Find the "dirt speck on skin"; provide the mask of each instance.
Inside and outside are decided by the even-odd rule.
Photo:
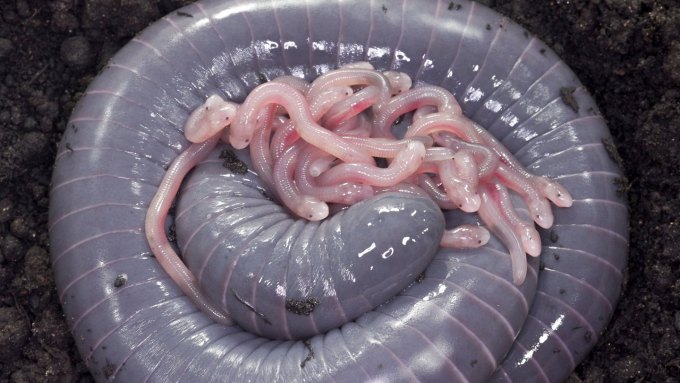
[[[585,362],[571,375],[569,382],[680,382],[680,170],[680,90],[680,8],[675,0],[489,0],[481,1],[517,21],[548,44],[568,63],[597,101],[603,115],[607,118],[627,173],[631,219],[631,246],[626,288],[609,327]],[[158,17],[190,2],[181,0],[13,0],[0,3],[0,382],[47,382],[92,381],[76,349],[60,308],[49,261],[47,218],[50,176],[56,145],[66,127],[66,121],[80,95],[108,59],[136,33]],[[444,3],[454,11],[458,1]]]

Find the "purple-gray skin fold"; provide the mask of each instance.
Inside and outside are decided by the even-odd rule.
[[[274,339],[304,339],[337,327],[380,305],[402,290],[422,273],[438,249],[444,226],[444,217],[437,205],[430,199],[396,193],[387,193],[355,205],[321,222],[310,222],[292,217],[282,205],[263,195],[265,187],[252,172],[244,174],[226,172],[217,150],[187,178],[177,205],[175,222],[177,241],[185,261],[213,301],[227,308],[234,321],[249,332]],[[239,153],[244,164],[250,162],[248,153]]]
[[[628,226],[627,206],[616,190],[621,171],[606,150],[611,136],[594,102],[572,72],[550,49],[515,23],[480,5],[470,1],[340,1],[293,0],[277,2],[199,1],[161,19],[125,45],[89,87],[72,116],[59,149],[53,177],[50,213],[51,254],[59,296],[80,353],[97,381],[278,382],[363,382],[563,381],[590,350],[608,322],[618,297],[627,256]],[[493,236],[488,245],[476,250],[439,250],[418,278],[408,272],[407,288],[382,305],[341,326],[303,340],[274,340],[213,322],[177,288],[151,255],[143,230],[147,207],[169,163],[188,145],[181,130],[189,113],[213,93],[239,102],[263,80],[290,73],[310,80],[326,71],[354,61],[370,61],[376,68],[403,71],[419,82],[443,86],[455,94],[465,114],[497,136],[531,172],[557,179],[575,197],[572,208],[555,210],[554,228],[541,231],[543,250],[540,259],[531,259],[526,281],[520,286],[513,285],[507,249]],[[336,272],[330,265],[307,263],[294,275],[265,277],[296,280],[317,269]],[[374,203],[376,208],[396,203],[424,206],[425,202],[392,195]],[[445,214],[448,228],[462,222],[476,222],[476,218],[453,212]],[[296,337],[308,335],[309,317],[287,327]],[[215,155],[197,168],[185,188],[201,173],[215,170]],[[232,290],[252,301],[254,287],[240,284]],[[270,310],[272,324],[287,316],[280,304]],[[192,246],[189,234],[178,231],[179,246]],[[348,266],[350,272],[370,274],[358,261]],[[291,229],[281,234],[313,237],[317,234]],[[245,222],[256,213],[246,207],[239,212]],[[440,231],[442,223],[434,217],[431,229]],[[253,328],[263,327],[246,311]],[[409,231],[405,228],[394,241],[398,244]],[[217,286],[220,295],[233,291]],[[260,266],[254,259],[243,265]]]

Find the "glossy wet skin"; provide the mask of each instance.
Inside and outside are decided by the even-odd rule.
[[[79,346],[94,375],[102,379],[109,373],[122,381],[173,376],[189,380],[224,379],[270,373],[283,380],[364,380],[368,377],[399,379],[484,379],[500,362],[522,324],[524,328],[497,376],[563,379],[593,344],[606,323],[618,295],[627,237],[625,207],[616,195],[613,180],[620,173],[601,146],[608,133],[593,104],[571,72],[544,45],[489,10],[466,2],[449,10],[449,2],[414,2],[387,4],[384,11],[380,4],[310,4],[310,9],[282,6],[274,14],[269,5],[253,6],[203,2],[185,9],[193,18],[172,14],[129,44],[93,84],[73,116],[60,150],[54,177],[51,214],[52,251],[59,293]],[[240,100],[262,75],[271,78],[289,71],[311,77],[331,66],[367,59],[380,68],[390,67],[411,73],[415,79],[445,86],[456,94],[465,113],[502,140],[531,171],[557,178],[575,195],[574,207],[557,213],[553,233],[543,233],[543,265],[534,294],[535,271],[520,289],[512,287],[508,264],[501,261],[505,249],[493,239],[487,248],[459,256],[437,255],[424,280],[384,307],[336,330],[310,340],[315,357],[299,368],[309,353],[303,342],[279,344],[210,323],[171,284],[149,255],[141,230],[145,208],[166,166],[186,144],[179,129],[190,110],[215,91]],[[562,102],[561,89],[574,87],[578,113]],[[287,20],[308,18],[310,31],[298,32]],[[114,281],[124,273],[127,283],[115,288]],[[402,14],[411,21],[402,23]]]

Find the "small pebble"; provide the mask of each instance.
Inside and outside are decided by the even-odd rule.
[[[15,262],[19,260],[23,257],[24,253],[24,247],[20,240],[12,235],[5,236],[3,241],[1,250],[6,260],[11,262]]]
[[[10,232],[15,236],[21,239],[27,239],[29,235],[30,228],[26,221],[23,217],[19,217],[14,219],[10,225]]]
[[[92,60],[94,56],[88,39],[83,36],[73,36],[75,37],[70,37],[64,40],[61,46],[60,53],[63,62],[71,66],[80,67],[88,65]]]
[[[35,118],[29,116],[24,120],[23,127],[27,131],[35,129],[36,125],[37,127],[37,122],[35,119]]]
[[[36,107],[37,112],[50,120],[55,120],[59,113],[59,107],[57,103],[53,101],[46,101],[39,103]]]
[[[51,21],[51,25],[54,30],[60,32],[66,32],[70,33],[75,30],[79,28],[79,22],[76,16],[68,12],[56,12],[53,16]]]
[[[119,274],[114,281],[114,287],[119,288],[124,286],[127,282],[127,275],[125,274]]]

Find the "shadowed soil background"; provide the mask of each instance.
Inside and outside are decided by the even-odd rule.
[[[631,215],[631,238],[630,259],[624,293],[606,332],[588,358],[570,378],[570,382],[680,382],[680,171],[680,17],[680,3],[676,0],[490,0],[482,1],[519,22],[546,42],[570,65],[597,101],[612,130],[629,181],[620,187],[628,189]],[[47,222],[50,177],[57,144],[76,101],[107,60],[139,30],[189,0],[0,0],[0,382],[88,382],[92,380],[75,348],[61,312],[50,267]]]

